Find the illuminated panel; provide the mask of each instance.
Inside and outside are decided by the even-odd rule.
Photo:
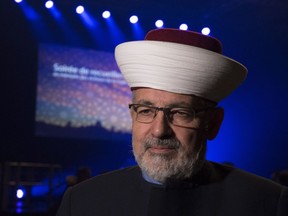
[[[109,133],[114,134],[116,139],[118,134],[129,134],[131,130],[131,123],[128,105],[131,99],[131,92],[118,69],[114,58],[114,54],[106,52],[65,47],[52,45],[42,44],[39,51],[39,61],[36,115],[36,134],[44,136],[82,137],[95,138],[102,135],[107,137]]]

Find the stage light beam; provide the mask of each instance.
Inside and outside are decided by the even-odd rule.
[[[129,18],[130,23],[134,24],[138,22],[138,17],[135,15],[134,15],[130,17],[130,20]]]
[[[188,30],[188,25],[186,24],[181,24],[179,27],[180,30]]]
[[[204,27],[201,32],[203,35],[209,35],[211,31],[210,32],[210,28],[206,27]]]
[[[78,7],[77,5],[76,11],[78,14],[82,14],[84,11],[85,10],[83,6],[79,5]]]
[[[22,199],[24,196],[24,191],[21,189],[17,189],[16,193],[16,197],[19,199]]]
[[[16,3],[21,3],[23,1],[21,0],[15,0]]]
[[[162,20],[158,20],[155,22],[155,26],[158,28],[162,28],[164,26],[164,22]]]
[[[50,0],[45,3],[45,7],[49,9],[53,7],[54,3],[54,2]]]
[[[110,11],[105,11],[102,13],[102,17],[106,19],[108,19],[111,15]]]

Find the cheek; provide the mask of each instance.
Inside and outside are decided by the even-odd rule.
[[[138,140],[138,138],[140,139],[142,138],[143,140],[143,137],[148,136],[151,129],[151,124],[147,124],[136,122],[138,121],[133,120],[132,123],[132,133]]]
[[[193,150],[196,146],[201,144],[203,140],[203,136],[201,132],[199,130],[191,129],[184,129],[184,130],[180,128],[178,131],[176,127],[174,130],[177,138],[182,144],[184,148],[189,150]],[[200,128],[201,124],[201,122],[199,119],[195,119],[195,128]]]
[[[132,142],[134,150],[134,151],[138,151],[142,146],[143,140],[147,137],[148,131],[147,126],[146,128],[144,124],[140,125],[138,124],[140,123],[134,122],[132,124]]]
[[[192,151],[197,144],[199,135],[196,131],[192,130],[184,130],[174,133],[176,134],[176,138],[179,140],[182,145],[183,149],[186,151]]]
[[[132,130],[133,140],[137,140],[141,139],[143,131],[137,122],[133,122],[132,125]]]

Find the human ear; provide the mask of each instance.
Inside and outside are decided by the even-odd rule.
[[[220,129],[222,122],[224,118],[224,109],[220,107],[212,111],[209,121],[209,122],[206,129],[206,135],[208,140],[213,140],[217,135]]]

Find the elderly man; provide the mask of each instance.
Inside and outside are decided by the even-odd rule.
[[[173,29],[158,29],[147,33],[145,40],[123,43],[116,47],[115,53],[117,64],[131,88],[133,96],[132,102],[129,106],[132,119],[133,152],[139,166],[131,167],[95,177],[70,189],[66,192],[58,212],[57,216],[110,216],[114,215],[133,216],[166,216],[171,215],[216,216],[288,216],[288,189],[270,181],[234,168],[207,161],[205,157],[207,140],[211,140],[216,137],[224,116],[223,108],[217,107],[218,102],[227,96],[245,80],[247,73],[247,69],[239,63],[222,55],[220,42],[214,38],[193,32]]]

